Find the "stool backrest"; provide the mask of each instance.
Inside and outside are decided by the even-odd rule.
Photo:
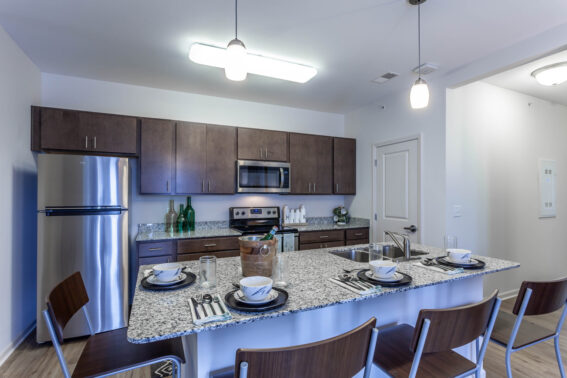
[[[484,334],[488,326],[496,303],[498,291],[496,290],[488,297],[480,302],[458,307],[443,309],[427,309],[421,310],[419,314],[410,348],[412,352],[416,352],[425,318],[430,321],[429,328],[422,353],[428,353],[446,351],[470,343],[480,336]]]
[[[66,325],[73,315],[81,309],[89,300],[87,292],[80,272],[76,272],[59,284],[52,290],[47,299],[47,308],[50,316],[59,342],[63,343],[63,331]]]
[[[247,374],[248,378],[256,377],[285,378],[293,377],[297,378],[308,377],[352,377],[365,367],[373,328],[375,327],[376,319],[372,317],[370,320],[353,330],[338,336],[325,340],[308,344],[283,348],[265,349],[238,349],[236,353],[235,377],[240,378],[239,368],[242,362],[248,363]]]
[[[540,315],[549,313],[557,310],[563,306],[567,300],[567,277],[557,280],[544,282],[524,281],[522,284],[513,309],[513,314],[518,315],[527,289],[531,289],[532,293],[526,308],[525,315]]]

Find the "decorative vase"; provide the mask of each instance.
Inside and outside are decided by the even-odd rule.
[[[167,232],[174,232],[176,228],[176,224],[178,215],[174,208],[174,200],[170,200],[169,203],[169,211],[166,213],[165,218],[166,229],[164,230]]]

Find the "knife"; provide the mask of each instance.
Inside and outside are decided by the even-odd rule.
[[[196,300],[192,297],[191,298],[191,299],[193,306],[195,310],[196,317],[199,321],[201,318],[201,317],[198,311],[198,304]]]

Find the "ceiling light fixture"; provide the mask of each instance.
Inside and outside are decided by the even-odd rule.
[[[409,0],[410,4],[418,6],[418,74],[418,78],[411,88],[410,95],[410,104],[413,109],[421,109],[427,107],[429,102],[429,90],[426,81],[421,78],[421,29],[420,18],[421,20],[420,11],[420,5],[427,0]]]
[[[247,73],[247,66],[246,62],[247,58],[247,52],[244,43],[238,39],[238,24],[237,19],[238,5],[238,0],[235,0],[235,38],[229,42],[226,51],[225,76],[229,79],[235,81],[241,81],[246,79]]]
[[[260,75],[294,82],[301,83],[305,83],[314,77],[317,73],[317,69],[313,67],[280,59],[265,56],[248,52],[243,42],[238,39],[237,28],[237,0],[235,0],[235,38],[228,45],[226,49],[222,47],[201,43],[196,43],[192,44],[189,53],[190,60],[196,63],[216,67],[223,68],[228,79],[236,81],[241,81],[246,79],[248,73]]]
[[[567,81],[567,62],[562,62],[542,67],[532,72],[532,76],[542,85],[549,86],[553,86],[561,84]]]

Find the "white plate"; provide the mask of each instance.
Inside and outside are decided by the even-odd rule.
[[[473,259],[472,258],[467,261],[458,261],[454,260],[448,256],[446,256],[445,259],[449,262],[455,264],[468,265],[472,265],[477,264],[477,261]]]
[[[154,285],[165,286],[172,285],[180,282],[186,279],[187,275],[186,274],[182,272],[177,278],[171,281],[166,281],[168,282],[161,281],[155,276],[153,274],[148,277],[147,282]]]
[[[234,292],[234,296],[236,300],[243,303],[256,305],[263,304],[267,303],[277,298],[278,294],[278,292],[277,291],[272,289],[268,295],[267,296],[267,297],[261,300],[253,300],[247,299],[244,295],[241,290],[236,291]]]
[[[392,277],[388,278],[380,278],[373,273],[372,271],[368,270],[366,273],[367,277],[368,277],[374,280],[385,282],[398,282],[400,281],[405,277],[397,271]]]

